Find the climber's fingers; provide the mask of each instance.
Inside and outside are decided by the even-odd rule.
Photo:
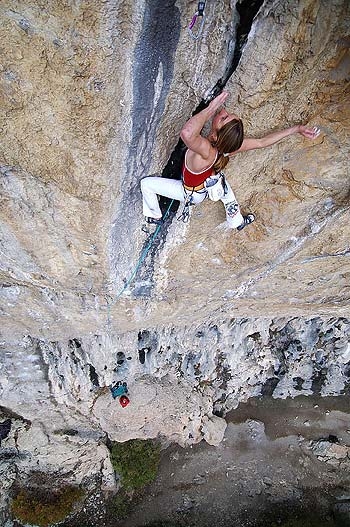
[[[319,136],[321,131],[319,127],[315,126],[314,127],[300,126],[299,129],[299,133],[305,137],[310,139],[314,139],[318,137]]]
[[[210,106],[212,110],[216,110],[217,109],[222,105],[223,105],[225,101],[229,95],[229,92],[227,91],[223,91],[211,101]]]

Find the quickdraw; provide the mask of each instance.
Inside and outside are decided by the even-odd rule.
[[[198,7],[196,12],[192,18],[192,19],[188,27],[189,32],[191,36],[194,40],[198,40],[201,35],[204,26],[205,16],[204,10],[205,8],[205,3],[204,1],[200,1],[199,3],[198,1]],[[199,25],[198,29],[196,33],[195,34],[193,30],[196,25],[198,26]],[[201,20],[199,24],[196,24],[199,17],[201,17]]]
[[[191,193],[186,196],[182,212],[177,218],[177,220],[182,221],[185,223],[188,223],[190,214],[190,209],[191,205],[193,205],[192,201],[193,199],[193,190]]]

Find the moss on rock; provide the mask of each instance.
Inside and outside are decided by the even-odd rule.
[[[123,443],[112,442],[110,446],[111,458],[112,464],[115,470],[121,477],[123,487],[127,489],[137,489],[142,487],[153,481],[157,475],[160,457],[160,445],[156,441],[150,440],[131,440]]]
[[[21,488],[15,497],[12,502],[11,510],[13,517],[22,522],[28,524],[37,525],[41,527],[47,527],[58,522],[63,520],[71,513],[75,503],[81,500],[84,494],[82,490],[75,486],[67,486],[58,490],[45,489],[36,487],[25,488]]]

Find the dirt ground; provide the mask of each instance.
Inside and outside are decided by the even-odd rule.
[[[310,441],[327,439],[330,445],[334,442],[350,446],[350,396],[329,398],[307,397],[285,400],[275,400],[267,397],[254,399],[242,405],[227,416],[228,424],[224,440],[218,447],[212,447],[203,442],[190,448],[185,449],[173,445],[163,452],[158,478],[134,505],[133,511],[126,520],[114,522],[114,527],[169,526],[204,527],[254,527],[280,525],[314,527],[350,527],[350,458],[344,462],[334,459],[332,464],[320,460],[310,449]]]
[[[301,396],[295,399],[277,400],[267,397],[254,398],[242,405],[225,417],[228,424],[223,442],[217,448],[203,442],[190,448],[182,448],[175,444],[163,450],[157,479],[125,505],[122,491],[117,497],[118,505],[115,509],[115,496],[109,503],[101,493],[92,493],[81,512],[69,521],[64,523],[64,527],[344,527],[350,527],[350,447],[350,395],[338,397]],[[311,449],[312,445],[319,445],[321,440],[331,454],[327,461]]]

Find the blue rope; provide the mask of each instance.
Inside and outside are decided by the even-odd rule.
[[[111,313],[111,308],[122,294],[126,291],[130,284],[132,282],[146,257],[153,244],[154,241],[162,227],[162,224],[158,225],[149,242],[147,246],[142,253],[138,261],[134,270],[127,281],[124,286],[117,295],[116,295],[111,303],[107,303],[108,320],[107,323],[109,327],[111,319],[110,315]],[[164,221],[169,213],[172,205],[175,199],[172,199],[163,217]]]

